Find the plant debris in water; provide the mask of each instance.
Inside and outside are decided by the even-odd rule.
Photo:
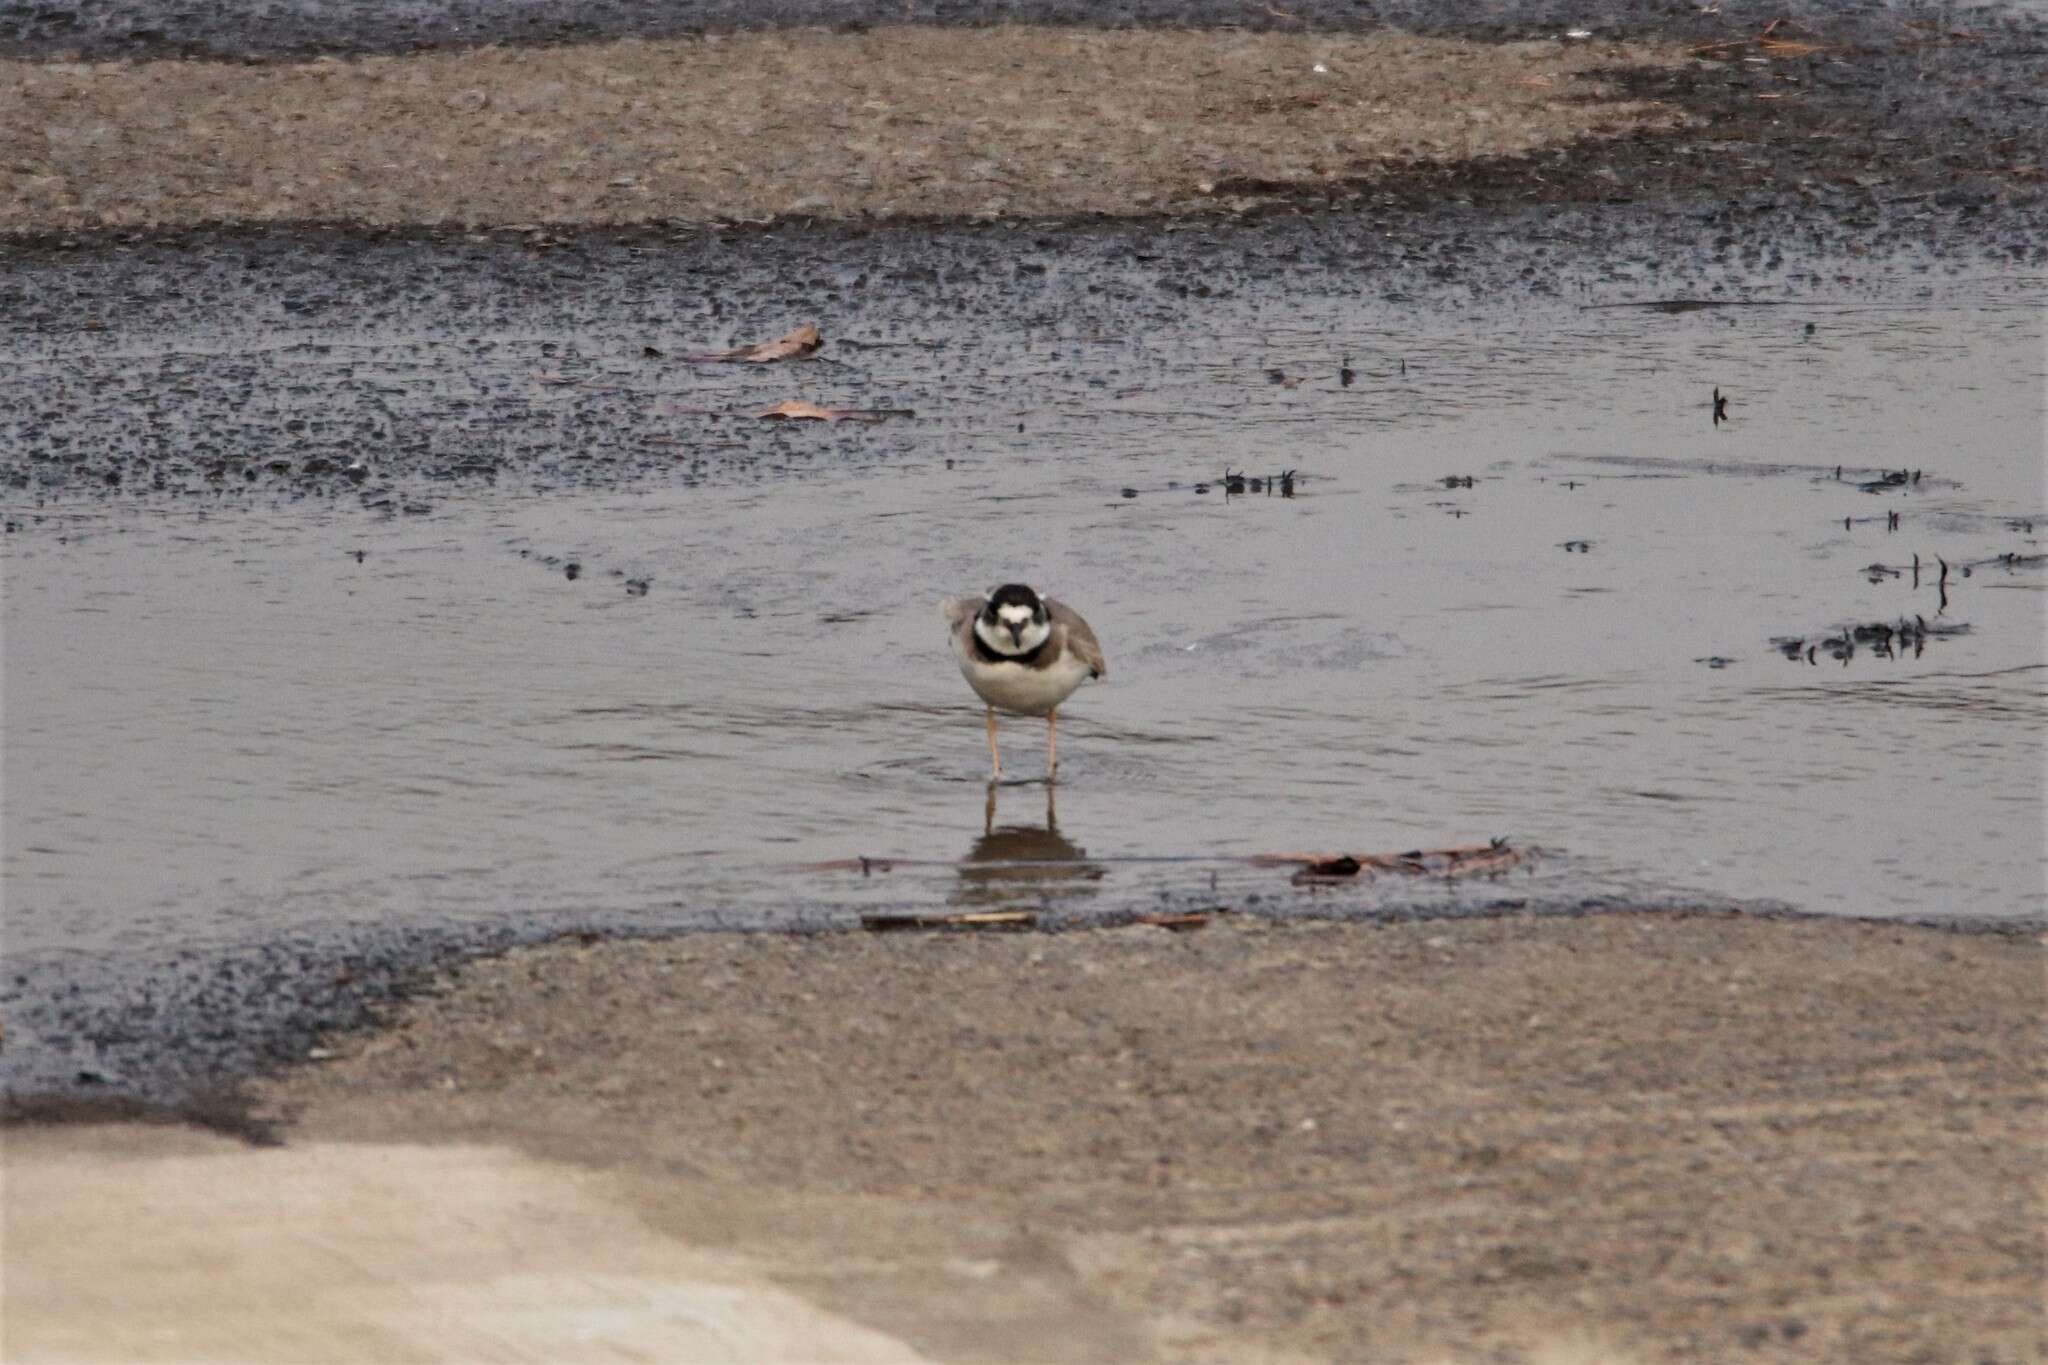
[[[1497,837],[1487,844],[1387,854],[1287,854],[1256,856],[1249,861],[1262,865],[1300,865],[1291,880],[1298,886],[1361,879],[1369,880],[1380,874],[1414,877],[1422,876],[1451,878],[1496,874],[1527,865],[1538,856],[1537,850],[1513,848],[1506,837]]]
[[[1251,476],[1242,471],[1231,471],[1227,465],[1219,484],[1227,497],[1251,494],[1270,496],[1277,493],[1284,498],[1294,497],[1298,471],[1291,468],[1278,474],[1265,476]],[[1198,483],[1195,488],[1196,493],[1205,493],[1210,485]],[[1125,496],[1134,496],[1133,492],[1127,491]]]
[[[1919,658],[1929,640],[1966,634],[1970,629],[1967,623],[1928,622],[1918,614],[1895,623],[1875,622],[1845,626],[1827,635],[1773,637],[1769,643],[1790,661],[1817,664],[1822,654],[1845,665],[1856,656],[1859,647],[1874,657],[1898,659],[1908,654]]]

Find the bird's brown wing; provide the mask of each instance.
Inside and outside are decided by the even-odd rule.
[[[1043,599],[1050,619],[1065,631],[1068,646],[1091,670],[1096,678],[1107,678],[1107,667],[1100,645],[1088,623],[1077,612],[1052,599]]]

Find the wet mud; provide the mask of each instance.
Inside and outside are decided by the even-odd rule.
[[[909,410],[927,431],[955,425],[963,393],[954,361],[967,349],[985,360],[966,385],[977,401],[1004,383],[1087,384],[1127,401],[1158,389],[1144,365],[1083,374],[1090,354],[1210,326],[1263,296],[1335,287],[1382,312],[1468,308],[1483,298],[1573,304],[1682,291],[1737,299],[1768,291],[1831,307],[2002,269],[2008,242],[1913,209],[1862,227],[1820,221],[1793,205],[1499,217],[1477,210],[1269,216],[1218,234],[1168,222],[1141,224],[833,227],[597,234],[543,244],[520,232],[463,236],[265,230],[126,241],[91,250],[27,249],[0,256],[0,297],[13,373],[0,384],[0,479],[20,494],[80,486],[122,503],[175,493],[231,505],[304,497],[430,509],[436,493],[515,479],[534,487],[603,487],[638,478],[686,486],[779,477],[817,462],[815,442],[753,416],[796,393],[832,405]],[[667,353],[743,339],[794,317],[830,319],[825,348],[811,361],[703,370]],[[1351,343],[1334,336],[1312,361],[1298,342],[1288,360],[1314,393],[1351,389],[1365,407],[1406,373],[1404,356],[1375,353],[1359,386],[1342,381]],[[840,432],[833,463],[883,461],[920,447],[901,422]],[[1785,258],[1773,243],[1817,234],[1826,274]],[[2039,266],[2048,248],[2012,229],[2011,248]],[[1702,226],[1728,226],[1728,244],[1699,248]],[[7,509],[15,525],[36,510],[16,500]],[[1759,475],[1791,466],[1728,466]],[[1653,470],[1657,456],[1617,459]],[[1556,396],[1593,405],[1593,392]]]

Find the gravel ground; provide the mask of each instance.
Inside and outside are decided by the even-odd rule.
[[[742,1250],[778,1246],[781,1283],[944,1360],[1339,1359],[1511,1359],[1548,1343],[1594,1343],[1596,1359],[2016,1362],[2042,1359],[2042,958],[2038,940],[1863,924],[1621,915],[1383,926],[1245,924],[1183,935],[1150,928],[1059,935],[712,937],[653,943],[563,943],[476,963],[261,1093],[292,1141],[495,1142],[613,1172],[644,1219],[700,1236],[707,1204],[743,1208],[754,1190],[780,1211],[728,1229]],[[991,1299],[987,1276],[965,1268],[1022,1235],[1034,1250],[996,1276],[1014,1306],[1057,1284],[1047,1317],[946,1310]],[[968,1227],[1002,1229],[992,1248],[957,1245]],[[847,1201],[869,1201],[854,1227],[834,1226]]]
[[[13,63],[0,68],[0,158],[16,168],[20,193],[0,203],[0,230],[315,220],[390,224],[751,220],[801,214],[846,218],[1121,213],[1248,202],[1233,186],[1271,193],[1353,180],[1380,164],[1521,155],[1574,138],[1677,124],[1676,112],[1652,102],[1616,98],[1588,74],[1598,68],[1647,69],[1683,61],[1676,48],[1546,43],[1492,45],[1385,34],[1296,36],[1067,30],[892,28],[857,35],[810,31],[258,66],[184,61],[92,65]]]
[[[847,31],[898,24],[972,25],[998,23],[1116,28],[1143,27],[1222,29],[1263,32],[1400,30],[1504,40],[1560,38],[1571,33],[1634,39],[1654,32],[1701,44],[1758,32],[1774,22],[1824,26],[1835,41],[1859,42],[1907,36],[1925,44],[2010,39],[2043,13],[2038,0],[1960,4],[1937,0],[1635,0],[1592,7],[1581,0],[1490,0],[1462,5],[1436,0],[1079,0],[677,0],[659,5],[620,0],[392,0],[371,7],[343,0],[241,0],[168,8],[158,0],[100,0],[88,6],[60,0],[0,0],[0,54],[69,59],[120,56],[210,56],[238,60],[273,60],[318,55],[588,42],[620,37],[662,38],[779,27],[827,26]]]
[[[1289,31],[911,26],[714,33],[565,47],[460,48],[282,63],[164,59],[150,43],[89,47],[100,62],[52,61],[32,42],[0,64],[0,231],[33,241],[80,232],[227,223],[562,224],[1243,212],[1274,203],[1668,204],[1789,197],[1838,222],[1918,200],[1973,213],[2023,204],[2037,222],[2048,149],[2040,90],[2048,58],[2044,21],[2001,12],[1935,20],[1882,7],[1775,21],[1726,6],[1705,17],[1648,6],[1582,40],[1503,18],[1427,38],[1350,24]]]

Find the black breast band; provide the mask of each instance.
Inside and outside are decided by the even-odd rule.
[[[1051,641],[1050,635],[1031,650],[1020,654],[1002,654],[990,648],[977,631],[970,630],[977,658],[986,663],[1012,662],[1029,667],[1035,666]]]

